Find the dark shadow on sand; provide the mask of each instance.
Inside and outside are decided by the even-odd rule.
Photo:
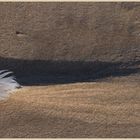
[[[16,76],[18,81],[23,85],[29,85],[58,84],[70,83],[81,82],[86,82],[95,81],[99,79],[106,78],[112,76],[112,77],[119,76],[124,76],[140,72],[140,68],[136,66],[140,65],[140,61],[128,62],[113,62],[115,63],[108,62],[104,62],[98,61],[94,62],[90,61],[91,62],[79,61],[55,61],[35,60],[25,60],[9,58],[0,58],[0,69],[7,69],[13,71]]]

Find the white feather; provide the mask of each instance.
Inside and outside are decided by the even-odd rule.
[[[8,76],[13,73],[13,72],[6,70],[0,70],[0,100],[4,99],[10,95],[8,94],[12,93],[9,91],[15,90],[13,89],[20,88],[21,87],[19,83],[17,82],[15,77],[13,76]]]

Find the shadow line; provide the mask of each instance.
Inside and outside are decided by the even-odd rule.
[[[57,61],[47,60],[49,61],[41,60],[25,60],[9,58],[4,58],[0,57],[0,69],[7,69],[13,71],[16,76],[19,83],[23,85],[33,85],[54,84],[62,84],[67,83],[96,81],[96,80],[109,77],[112,76],[112,77],[121,76],[126,76],[131,74],[138,73],[140,72],[140,67],[138,67],[140,63],[140,61],[122,62],[108,62],[94,61],[96,62],[90,61],[87,62],[83,61]]]

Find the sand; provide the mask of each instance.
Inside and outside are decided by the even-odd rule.
[[[20,137],[27,138],[87,138],[93,138],[97,137],[101,138],[106,137],[119,137],[123,138],[130,137],[140,137],[140,91],[138,75],[134,77],[128,76],[121,78],[114,78],[113,80],[109,80],[93,82],[89,82],[65,84],[50,85],[40,86],[26,86],[21,89],[19,89],[11,95],[8,99],[4,101],[0,101],[0,137],[5,138],[16,138]]]

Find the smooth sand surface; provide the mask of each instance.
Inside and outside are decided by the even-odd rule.
[[[70,84],[66,84],[43,86],[34,86],[24,87],[18,90],[13,94],[5,101],[0,101],[0,137],[4,137],[11,138],[15,137],[34,138],[73,138],[80,138],[109,137],[140,137],[140,92],[139,81],[138,76],[133,77],[130,76],[122,78],[114,78],[114,80],[109,80],[94,82],[76,83]]]

